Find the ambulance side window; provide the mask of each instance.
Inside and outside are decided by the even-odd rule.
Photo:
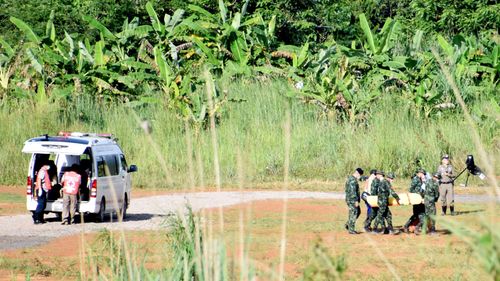
[[[103,158],[103,157],[98,156],[100,157],[97,157],[97,165],[98,177],[104,177],[108,175],[110,173],[105,173],[110,169],[107,169],[107,167],[106,163]]]
[[[106,155],[105,158],[106,165],[108,168],[108,172],[110,172],[106,175],[113,176],[118,175],[119,173],[118,164],[116,155]]]
[[[122,153],[122,155],[120,155],[121,169],[125,171],[129,170],[128,169],[127,163],[125,159],[125,157]]]

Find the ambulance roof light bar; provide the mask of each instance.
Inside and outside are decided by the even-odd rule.
[[[57,134],[60,136],[65,137],[86,137],[84,136],[93,137],[100,137],[112,139],[113,135],[108,133],[89,133],[75,132],[71,132],[61,131]]]

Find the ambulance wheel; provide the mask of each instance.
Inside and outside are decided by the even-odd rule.
[[[122,205],[122,208],[121,208],[119,213],[118,216],[122,216],[118,219],[121,221],[125,220],[127,214],[128,204],[128,199],[126,194],[125,193],[124,198]]]
[[[106,205],[105,203],[105,199],[104,196],[101,200],[100,206],[99,213],[97,213],[97,220],[100,222],[104,222],[105,220],[105,209]]]

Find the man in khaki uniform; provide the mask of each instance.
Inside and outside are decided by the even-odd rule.
[[[442,203],[442,215],[446,215],[448,205],[450,208],[451,216],[455,215],[454,206],[454,179],[453,168],[451,164],[450,165],[449,154],[443,155],[441,165],[438,166],[437,173],[441,176],[439,187],[440,200]]]

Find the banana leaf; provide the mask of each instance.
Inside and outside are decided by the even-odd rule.
[[[308,54],[309,48],[309,43],[306,43],[301,49],[296,62],[297,63],[296,65],[294,61],[294,66],[296,67],[300,67],[304,66],[307,61],[307,60],[309,53]]]
[[[222,21],[222,23],[224,23],[226,22],[227,10],[227,9],[223,0],[219,0],[218,2],[219,8],[220,17]]]
[[[170,67],[164,58],[161,50],[158,46],[154,46],[154,51],[155,61],[159,69],[161,79],[167,87],[170,86],[172,80]]]
[[[78,42],[79,50],[79,54],[83,55],[82,56],[82,59],[84,59],[88,62],[92,64],[94,64],[94,60],[92,56],[90,54],[86,46],[80,41]]]
[[[19,19],[14,17],[10,17],[10,21],[19,29],[21,30],[30,41],[36,44],[40,44],[41,42],[40,38],[36,35],[30,27],[23,21]]]
[[[180,25],[183,26],[187,27],[191,31],[196,33],[197,34],[208,34],[209,32],[209,30],[201,24],[201,21],[196,20],[194,15],[182,21]]]
[[[212,52],[201,40],[194,36],[192,36],[192,39],[194,42],[207,57],[209,62],[210,63],[215,66],[219,66],[221,62],[216,58]]]
[[[103,49],[104,49],[104,43],[103,41],[99,41],[95,43],[94,56],[94,65],[97,66],[104,66],[105,64]]]
[[[370,50],[373,54],[375,54],[377,49],[376,46],[374,37],[369,25],[369,24],[364,13],[363,13],[359,15],[360,25],[364,33],[369,46]]]
[[[183,14],[184,16],[185,11],[181,9],[177,9],[174,13],[168,25],[169,27],[169,33],[172,33],[177,26],[178,24],[182,22]]]
[[[271,19],[268,24],[268,36],[274,36],[274,34],[276,26],[276,15],[273,15]]]
[[[49,38],[53,43],[55,40],[55,35],[56,37],[55,31],[55,27],[53,23],[54,15],[54,11],[52,10],[48,21],[46,25],[46,37]]]
[[[61,55],[57,53],[53,50],[49,48],[45,47],[41,53],[42,60],[44,61],[45,65],[54,66],[60,63],[64,63],[68,61],[66,58]]]
[[[445,53],[449,60],[453,59],[454,53],[454,49],[452,45],[447,42],[447,41],[442,35],[438,34],[437,36],[437,40],[439,44]]]
[[[119,75],[120,74],[116,74],[112,76],[112,79],[117,81],[122,84],[126,85],[129,89],[135,89],[136,87],[136,82],[140,82],[136,80],[129,76]]]
[[[241,10],[241,14],[243,18],[246,14],[248,6],[249,0],[245,0],[245,2]]]
[[[241,22],[241,14],[238,12],[234,15],[233,20],[231,26],[236,30],[238,30],[240,28]]]
[[[382,65],[388,67],[392,69],[401,69],[405,68],[405,64],[401,62],[397,61],[387,61],[382,64]]]
[[[422,30],[417,30],[413,38],[412,43],[412,50],[415,51],[420,51],[421,47],[422,38],[424,33]]]
[[[30,48],[28,48],[27,50],[26,48],[26,53],[30,61],[31,65],[39,74],[43,74],[43,70],[42,63],[41,64],[36,56],[35,56]]]
[[[152,25],[155,31],[162,33],[165,31],[165,27],[160,22],[156,12],[153,7],[152,3],[148,1],[146,4],[146,10],[151,19]]]
[[[206,10],[200,7],[195,5],[189,4],[188,7],[188,9],[199,14],[204,16],[209,19],[215,22],[217,21],[217,18],[213,14]]]
[[[73,58],[74,54],[74,42],[71,36],[65,31],[65,39],[64,39],[68,44],[70,49],[69,50],[68,54],[70,58]]]
[[[116,39],[116,36],[106,27],[94,18],[87,16],[86,17],[84,14],[83,19],[88,22],[91,27],[96,29],[100,31],[101,34],[105,37],[109,39],[114,40]]]
[[[150,34],[154,29],[149,25],[142,25],[136,27],[132,29],[127,29],[117,34],[117,37],[124,39],[131,37],[141,38],[148,37]]]
[[[231,42],[230,48],[233,56],[236,62],[238,62],[241,66],[248,64],[247,46],[245,41],[243,37],[244,35],[240,33],[239,35],[237,32],[237,38]]]
[[[389,22],[387,29],[383,28],[382,30],[382,34],[384,34],[383,38],[382,39],[380,43],[379,41],[379,46],[378,53],[384,53],[388,51],[390,47],[391,41],[396,32],[397,26],[398,26],[398,22],[396,21],[392,21],[390,18],[386,20],[386,23]]]
[[[1,37],[0,38],[0,45],[4,50],[5,52],[8,57],[12,57],[14,55],[14,51],[12,47]]]

